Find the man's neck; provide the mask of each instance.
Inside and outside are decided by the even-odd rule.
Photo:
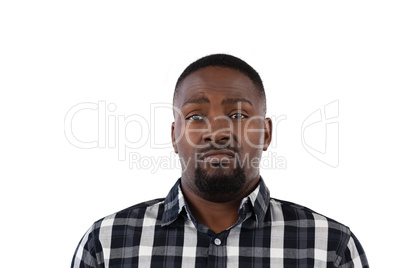
[[[203,224],[216,233],[219,233],[227,229],[236,223],[239,217],[238,212],[239,207],[241,202],[243,198],[249,194],[257,185],[259,180],[256,180],[247,192],[244,192],[244,196],[241,195],[236,198],[227,202],[222,202],[218,203],[209,201],[202,198],[191,190],[185,183],[181,182],[181,188],[191,212],[191,213],[198,223]]]

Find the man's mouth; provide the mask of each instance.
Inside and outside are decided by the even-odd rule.
[[[233,150],[227,149],[213,149],[200,154],[199,155],[199,159],[202,161],[212,163],[228,163],[235,158],[235,153]]]

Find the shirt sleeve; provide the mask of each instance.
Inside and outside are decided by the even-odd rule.
[[[343,253],[340,257],[341,257],[341,261],[338,267],[341,268],[369,268],[368,262],[364,251],[360,243],[356,237],[352,232],[349,239],[349,240],[345,249]]]
[[[79,243],[74,254],[71,265],[71,268],[104,268],[104,262],[102,261],[103,255],[102,248],[98,239],[97,238],[97,230],[94,224],[85,234]]]

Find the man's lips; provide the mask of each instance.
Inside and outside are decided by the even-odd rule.
[[[235,155],[234,151],[227,149],[213,149],[200,154],[200,160],[205,161],[215,161],[228,160],[235,157]]]

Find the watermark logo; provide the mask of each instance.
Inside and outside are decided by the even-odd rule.
[[[118,161],[127,161],[130,169],[150,169],[153,174],[159,169],[173,169],[180,168],[180,162],[177,155],[172,153],[168,156],[158,157],[141,155],[138,149],[143,148],[145,145],[151,149],[161,149],[172,148],[172,141],[160,137],[160,127],[167,122],[160,122],[167,119],[161,119],[160,114],[170,113],[174,110],[179,115],[179,119],[182,124],[186,124],[184,116],[181,111],[169,103],[154,103],[150,104],[150,117],[146,118],[142,115],[138,114],[124,115],[118,113],[116,104],[103,101],[98,101],[97,103],[89,102],[85,102],[74,105],[66,112],[64,123],[64,131],[67,141],[75,147],[85,149],[112,149],[117,151]],[[196,132],[214,132],[211,135],[212,138],[223,134],[221,132],[239,131],[232,121],[228,117],[214,118],[209,121],[206,117],[204,127],[191,129]],[[261,159],[261,168],[274,169],[286,169],[287,165],[285,157],[281,156],[274,152],[265,153]],[[261,117],[255,116],[248,119],[244,128],[243,142],[256,149],[261,149],[261,145],[258,141],[254,144],[248,137],[254,133],[265,131],[261,127],[255,128],[251,127],[256,122],[265,120]],[[273,129],[271,144],[271,150],[277,147],[277,137],[276,133],[280,122],[287,119],[286,115],[277,116],[273,115],[271,118]],[[219,124],[226,124],[226,129],[215,129],[212,131],[212,124]],[[188,132],[183,135],[179,135],[179,138],[187,139],[188,143],[193,144]],[[194,149],[202,145],[194,144]]]
[[[329,103],[322,108],[315,111],[306,118],[302,124],[301,131],[301,142],[306,151],[318,160],[332,167],[338,167],[339,163],[339,124],[338,120],[339,114],[339,99]]]
[[[66,139],[74,146],[85,149],[104,148],[116,150],[119,161],[127,161],[130,169],[150,169],[153,174],[159,169],[173,169],[180,168],[180,162],[177,155],[172,152],[169,156],[157,157],[141,155],[138,149],[146,146],[152,149],[160,149],[173,148],[170,140],[158,138],[161,126],[166,123],[157,114],[164,113],[181,112],[170,103],[156,103],[150,104],[150,117],[147,118],[139,114],[123,115],[117,113],[117,104],[100,101],[96,103],[88,102],[79,103],[71,107],[66,114],[64,122],[64,130]],[[318,160],[332,167],[337,167],[339,163],[339,101],[336,100],[327,104],[321,109],[317,109],[304,120],[301,127],[301,142],[306,151]],[[212,139],[224,132],[236,131],[240,133],[237,126],[227,117],[223,118],[205,119],[204,127],[197,128],[197,122],[185,123],[186,118],[181,113],[178,120],[185,124],[194,125],[193,131],[202,133],[214,130],[211,135]],[[259,162],[262,169],[287,169],[286,158],[275,152],[269,151],[268,153],[264,153]],[[264,121],[262,117],[255,116],[247,119],[244,129],[244,138],[243,142],[256,149],[261,149],[261,144],[254,139],[255,145],[250,138],[256,133],[264,130],[260,127],[251,127],[252,125],[257,126],[259,121]],[[82,114],[91,114],[92,125],[95,125],[96,130],[91,138],[81,136],[75,132],[74,123]],[[277,133],[280,122],[288,120],[286,115],[272,115],[272,137],[270,149],[275,151],[278,146]],[[187,140],[189,144],[193,144],[188,132],[179,137]],[[219,120],[219,126],[225,126],[218,129],[210,126]],[[194,142],[194,147],[199,146]]]
[[[167,156],[162,156],[142,155],[137,152],[129,152],[128,161],[129,165],[129,169],[142,170],[149,170],[151,174],[155,174],[159,170],[185,169],[189,166],[191,159],[181,160],[178,155],[172,152]],[[235,158],[236,159],[235,166],[239,165],[243,167],[258,167],[262,169],[277,170],[282,170],[287,169],[287,165],[286,158],[277,154],[277,153],[269,151],[260,158],[256,159],[250,159],[247,155],[243,161],[242,161],[237,154]],[[221,166],[219,167],[226,168],[224,162],[220,162]],[[208,164],[212,166],[212,163],[208,163]]]

